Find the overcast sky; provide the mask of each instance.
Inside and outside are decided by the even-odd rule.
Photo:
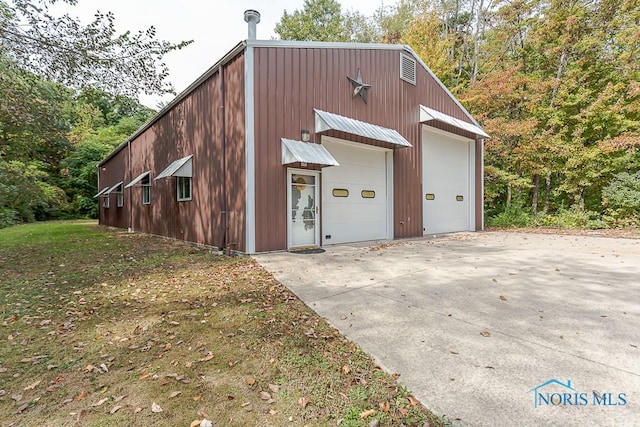
[[[184,40],[195,40],[192,44],[182,50],[168,54],[165,59],[170,71],[170,80],[178,93],[184,89],[240,41],[247,38],[247,27],[242,15],[246,9],[255,9],[261,13],[261,21],[257,28],[257,39],[270,39],[275,37],[274,28],[285,10],[292,12],[303,7],[304,0],[108,0],[79,0],[76,6],[60,6],[53,10],[64,10],[86,22],[91,20],[96,10],[103,12],[111,11],[115,14],[117,27],[120,31],[145,29],[152,25],[156,27],[158,38],[176,42]],[[395,4],[397,0],[339,0],[344,10],[354,9],[366,15],[370,15],[382,5],[387,6]],[[142,97],[141,102],[155,109],[160,97]],[[164,99],[168,101],[173,97],[169,96]]]

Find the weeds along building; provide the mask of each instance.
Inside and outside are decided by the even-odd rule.
[[[242,41],[98,165],[100,224],[250,253],[360,241],[410,237],[483,228],[483,138],[488,137],[475,120],[409,47],[401,45],[255,40],[260,14],[251,10],[244,13],[249,26],[249,39]]]

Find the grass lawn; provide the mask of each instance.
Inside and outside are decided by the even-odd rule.
[[[394,381],[394,377],[380,370],[366,354],[322,320],[250,258],[217,256],[205,249],[155,237],[100,228],[90,221],[65,221],[18,226],[0,230],[0,418],[3,426],[192,426],[207,418],[216,426],[298,426],[443,425],[444,421],[434,416]]]

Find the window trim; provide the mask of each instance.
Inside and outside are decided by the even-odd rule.
[[[151,203],[151,177],[150,173],[146,175],[148,176],[142,178],[141,181],[141,200],[143,205],[150,205]],[[145,180],[149,181],[147,182],[149,183],[145,183]],[[145,195],[147,195],[146,199]]]
[[[104,201],[103,199],[102,207],[106,209],[108,209],[110,204],[110,202],[109,204],[110,198],[108,194],[106,197],[103,197]]]
[[[177,197],[177,201],[191,201],[193,197],[193,192],[192,177],[188,177],[178,176],[176,178],[176,187],[177,191],[176,195]],[[181,180],[186,180],[189,184],[188,189],[189,187],[189,196],[187,197],[181,197]]]
[[[124,194],[122,184],[120,184],[116,189],[115,191],[116,195],[116,206],[119,208],[123,207],[124,203]]]

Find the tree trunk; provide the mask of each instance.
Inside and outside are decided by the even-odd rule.
[[[511,185],[508,185],[507,188],[507,194],[506,205],[508,208],[511,204],[512,200],[512,189]]]
[[[543,212],[545,215],[548,214],[550,201],[551,181],[551,175],[550,173],[546,175],[545,182],[545,196]]]
[[[480,47],[480,38],[484,33],[484,0],[479,0],[479,3],[477,13],[477,19],[476,26],[474,34],[473,43],[472,72],[471,79],[471,83],[475,82],[477,78],[479,72],[478,67]]]
[[[532,198],[532,212],[535,217],[537,215],[538,207],[538,203],[540,184],[540,175],[535,173],[533,181]]]

